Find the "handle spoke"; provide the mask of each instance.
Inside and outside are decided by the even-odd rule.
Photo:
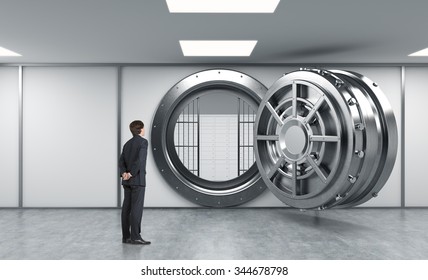
[[[305,124],[307,124],[313,117],[320,107],[321,107],[325,100],[325,97],[323,96],[321,97],[320,97],[314,106],[310,111],[306,117],[305,118],[303,122]]]
[[[279,135],[257,135],[257,140],[262,141],[279,141]]]
[[[282,126],[284,124],[281,118],[273,107],[269,101],[268,103],[267,101],[266,106],[271,113],[274,118],[278,123],[279,124]]]
[[[340,136],[328,135],[311,135],[310,137],[310,141],[315,142],[339,142],[340,140]]]
[[[292,165],[292,195],[294,195],[294,196],[298,194],[299,191],[300,193],[300,181],[298,181],[297,176],[297,169],[298,165],[297,162],[293,162]]]
[[[292,86],[292,115],[295,119],[297,116],[297,100],[298,84],[297,84],[294,82]]]
[[[272,180],[275,175],[277,174],[278,170],[283,163],[285,162],[285,158],[281,157],[275,164],[272,168],[267,175],[268,175],[268,178]]]
[[[327,181],[327,177],[324,173],[312,158],[309,154],[306,158],[309,163],[312,167],[316,173],[320,178],[323,182],[324,183],[328,182]]]

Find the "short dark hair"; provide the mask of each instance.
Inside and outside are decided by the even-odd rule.
[[[131,133],[135,136],[140,134],[142,129],[144,128],[144,124],[143,122],[139,120],[134,120],[136,121],[131,122],[129,126]]]

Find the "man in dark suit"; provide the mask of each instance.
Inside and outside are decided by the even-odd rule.
[[[120,175],[122,178],[122,184],[124,188],[124,198],[121,215],[122,231],[122,242],[127,243],[141,245],[149,245],[151,242],[143,240],[140,234],[141,232],[141,223],[143,211],[146,182],[146,163],[148,146],[148,142],[144,137],[144,124],[141,120],[132,121],[129,127],[133,136],[123,147],[119,162]]]

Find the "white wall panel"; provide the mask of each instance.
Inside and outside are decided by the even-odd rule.
[[[0,154],[0,207],[15,207],[19,206],[19,92],[18,79],[19,81],[18,67],[0,67]]]
[[[113,67],[25,67],[24,72],[24,172],[24,207],[116,207],[117,197],[117,69]]]
[[[405,121],[405,174],[405,200],[406,206],[411,206],[415,207],[424,206],[428,206],[428,185],[426,176],[428,172],[426,159],[428,158],[427,139],[428,135],[425,124],[425,114],[427,110],[428,98],[428,67],[406,67],[405,102],[405,112],[406,116]]]
[[[401,207],[401,124],[402,115],[401,108],[401,67],[341,67],[342,70],[354,71],[364,75],[378,84],[386,96],[394,112],[398,130],[398,148],[397,155],[394,167],[388,180],[382,189],[379,193],[378,197],[372,199],[362,205],[364,207]]]

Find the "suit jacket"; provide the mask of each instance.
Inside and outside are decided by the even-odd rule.
[[[120,176],[125,172],[131,173],[132,177],[128,180],[122,180],[122,185],[127,186],[146,186],[146,164],[148,145],[148,141],[144,138],[138,135],[136,135],[125,143],[119,160],[119,164]]]

